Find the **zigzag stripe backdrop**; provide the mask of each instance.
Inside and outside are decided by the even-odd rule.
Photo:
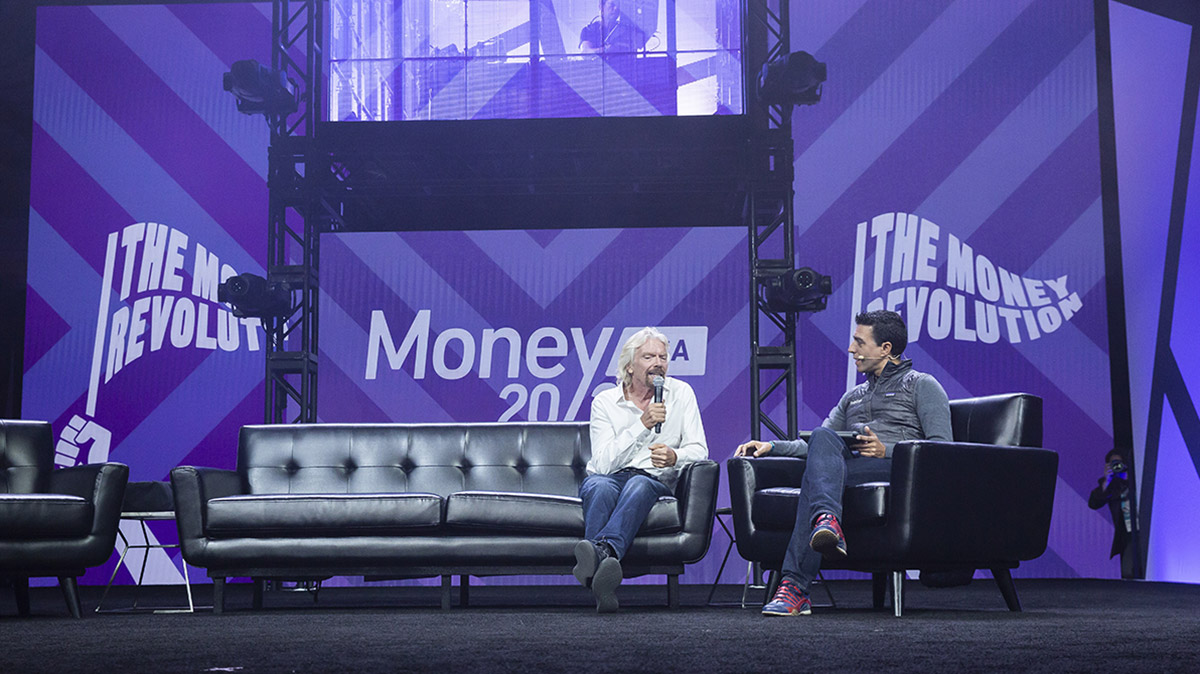
[[[223,269],[262,273],[266,239],[266,125],[236,112],[231,98],[220,89],[221,76],[235,59],[269,57],[270,4],[44,7],[38,9],[28,287],[23,416],[51,420],[58,436],[57,461],[62,465],[111,459],[129,464],[132,480],[162,480],[179,464],[231,466],[238,427],[262,419],[262,329],[251,321],[238,321],[215,301],[215,283]],[[181,583],[180,560],[153,557],[148,578]],[[86,582],[105,582],[112,567],[91,570]],[[153,536],[174,540],[173,525],[154,527]]]
[[[892,307],[906,316],[913,339],[908,352],[918,367],[937,375],[952,398],[1020,390],[1043,396],[1046,414],[1045,445],[1060,452],[1061,462],[1050,548],[1044,557],[1021,566],[1020,573],[1043,576],[1114,576],[1120,572],[1107,555],[1112,526],[1106,514],[1085,507],[1112,440],[1099,165],[1094,26],[1090,2],[949,0],[911,4],[868,0],[854,3],[810,2],[793,4],[791,43],[829,64],[830,78],[820,105],[795,111],[797,263],[818,265],[839,284],[826,311],[801,324],[802,427],[817,423],[852,379],[844,352],[853,312],[867,308]]]
[[[1119,571],[1106,556],[1112,524],[1084,504],[1112,442],[1101,220],[1093,15],[1085,0],[940,0],[902,5],[886,0],[793,2],[792,45],[830,64],[823,102],[795,111],[797,260],[836,278],[829,309],[801,321],[801,425],[817,425],[850,381],[845,350],[854,310],[885,305],[904,312],[915,335],[910,354],[956,397],[1025,389],[1046,400],[1046,444],[1063,455],[1050,552],[1017,575],[1112,577]],[[232,466],[238,426],[261,420],[261,328],[234,318],[214,301],[215,279],[228,270],[260,272],[265,250],[265,124],[237,114],[218,82],[237,58],[267,60],[270,20],[267,5],[219,3],[208,5],[43,7],[39,14],[24,415],[54,421],[62,464],[111,457],[131,465],[134,479],[163,479],[174,464]],[[675,331],[673,371],[696,386],[714,459],[722,462],[749,433],[747,262],[745,231],[667,223],[661,229],[327,234],[322,241],[320,417],[325,421],[583,419],[625,330],[653,323]],[[717,532],[709,556],[687,573],[690,582],[711,582],[727,541]],[[723,581],[742,582],[737,564]]]

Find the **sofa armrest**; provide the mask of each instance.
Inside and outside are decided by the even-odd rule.
[[[735,533],[735,539],[739,541],[752,541],[755,530],[751,515],[752,511],[751,505],[755,493],[759,490],[778,487],[799,487],[806,467],[806,459],[798,457],[760,457],[756,458],[734,457],[727,461],[730,485],[730,502]]]
[[[129,468],[125,464],[109,462],[98,464],[88,464],[52,471],[49,480],[49,493],[73,495],[86,499],[93,504],[93,521],[86,548],[85,566],[95,566],[101,564],[107,559],[115,544],[124,494],[128,480]]]
[[[719,465],[712,461],[693,462],[681,470],[675,491],[679,504],[684,531],[701,531],[712,526],[715,510],[719,473]]]
[[[94,519],[93,534],[103,528],[111,528],[114,537],[128,479],[129,468],[125,464],[109,462],[100,464],[88,464],[52,471],[50,476],[48,493],[65,494],[81,497],[93,503],[95,514]],[[105,522],[108,526],[102,527]]]
[[[719,475],[719,465],[712,461],[706,460],[692,463],[681,469],[675,491],[683,527],[683,534],[687,541],[684,546],[687,562],[693,562],[703,557],[711,541],[713,523],[715,514]]]
[[[194,565],[204,567],[205,531],[207,504],[210,499],[245,493],[242,479],[236,471],[203,467],[181,466],[172,469],[170,476],[174,499],[175,514],[180,544],[186,561]]]
[[[888,517],[894,546],[909,558],[948,562],[995,561],[1028,561],[1043,554],[1047,546],[1057,476],[1058,454],[1050,449],[951,442],[911,441],[898,443],[894,450]]]

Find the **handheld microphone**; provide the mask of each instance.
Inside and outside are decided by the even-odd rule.
[[[660,375],[656,375],[652,381],[654,389],[654,397],[653,402],[660,403],[663,401],[663,389],[665,382],[664,378]],[[657,433],[661,432],[661,422],[655,424],[654,431]]]

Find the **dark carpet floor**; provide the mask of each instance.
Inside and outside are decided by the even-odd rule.
[[[57,587],[32,589],[33,616],[17,617],[10,589],[0,589],[0,672],[136,671],[141,672],[682,672],[687,673],[845,671],[951,672],[1016,671],[1093,672],[1200,672],[1200,586],[1122,581],[1070,580],[1017,580],[1024,612],[1009,613],[992,581],[978,579],[965,587],[934,590],[907,582],[905,616],[871,610],[869,581],[847,580],[829,582],[838,608],[817,608],[810,617],[768,619],[736,606],[742,587],[721,586],[715,600],[734,602],[734,606],[705,606],[708,587],[684,586],[680,611],[667,610],[663,586],[628,585],[620,588],[621,612],[598,617],[585,591],[577,587],[471,587],[470,607],[439,610],[437,587],[322,588],[315,602],[310,592],[268,592],[264,610],[252,610],[249,586],[231,586],[225,614],[94,613],[102,588],[81,587],[85,618],[71,620]],[[144,590],[142,605],[182,601],[181,587]],[[118,586],[105,602],[105,608],[130,605],[133,588]],[[197,600],[208,603],[211,590],[202,585]]]

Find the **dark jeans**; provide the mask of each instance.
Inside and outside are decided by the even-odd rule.
[[[819,571],[822,557],[808,545],[815,518],[821,513],[829,513],[841,520],[844,487],[869,482],[890,480],[892,459],[855,456],[844,441],[834,432],[821,426],[813,431],[808,446],[807,463],[802,480],[796,520],[782,568],[783,577],[795,581],[805,593]]]
[[[610,474],[594,474],[586,476],[580,488],[585,524],[585,538],[594,542],[605,542],[612,547],[619,559],[624,557],[637,532],[652,507],[659,497],[672,495],[671,489],[653,477],[629,469]]]

